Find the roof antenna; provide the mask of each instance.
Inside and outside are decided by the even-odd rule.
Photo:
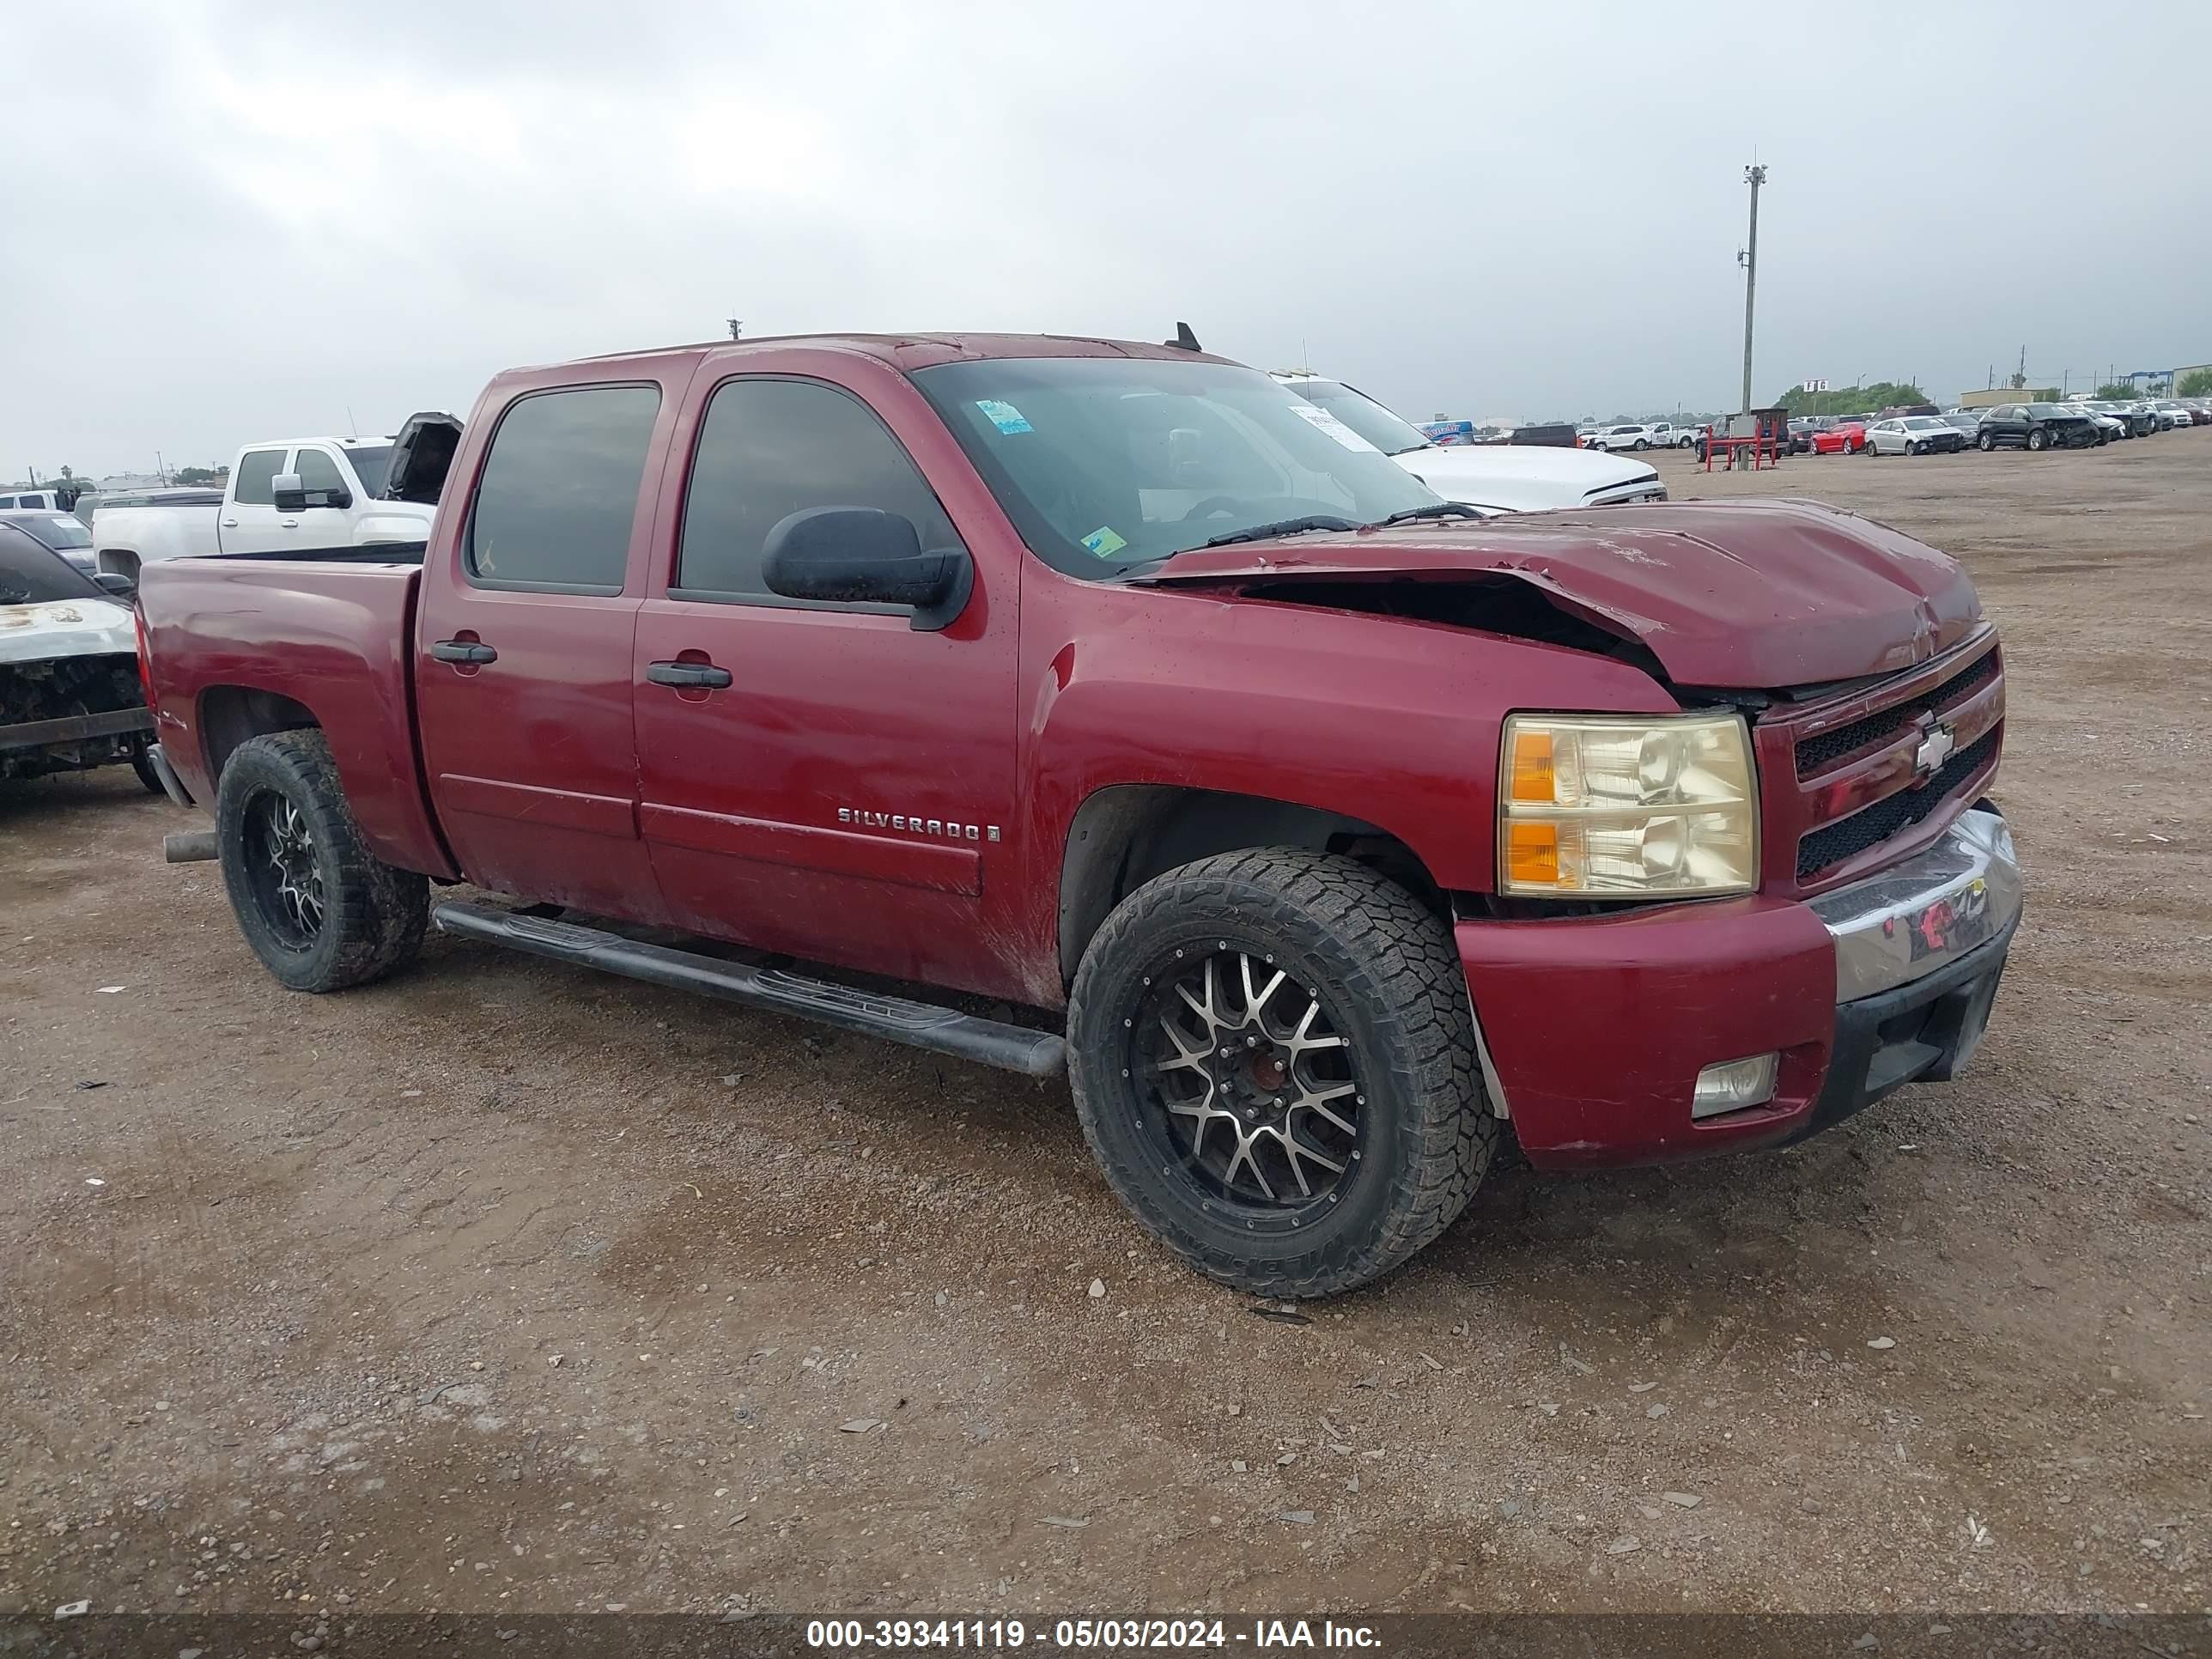
[[[1176,338],[1162,343],[1170,348],[1193,352],[1198,352],[1203,349],[1188,322],[1177,321]]]

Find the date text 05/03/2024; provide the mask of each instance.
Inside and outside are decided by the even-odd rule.
[[[1380,1636],[1370,1626],[1292,1619],[1255,1619],[1240,1626],[1218,1618],[1197,1617],[1181,1619],[1059,1619],[1048,1624],[1001,1619],[862,1620],[811,1620],[805,1629],[808,1646],[831,1650],[967,1649],[1011,1650],[1031,1645],[1070,1650],[1109,1650],[1244,1648],[1255,1651],[1288,1651],[1302,1649],[1373,1650],[1380,1646]]]

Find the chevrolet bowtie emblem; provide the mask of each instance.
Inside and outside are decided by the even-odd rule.
[[[1956,746],[1951,727],[1938,722],[1926,732],[1914,751],[1914,769],[1916,776],[1924,779],[1934,776],[1953,753]]]

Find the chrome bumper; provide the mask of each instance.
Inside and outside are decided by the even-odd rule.
[[[2023,884],[2009,830],[2000,813],[1979,809],[1966,812],[1935,846],[1892,869],[1808,902],[1831,933],[1836,947],[1838,1002],[1844,1003],[1881,994],[1935,972],[2008,930],[2021,909]]]

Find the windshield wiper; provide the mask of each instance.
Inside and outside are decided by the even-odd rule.
[[[1376,522],[1375,527],[1384,527],[1418,520],[1446,517],[1462,517],[1480,520],[1486,515],[1464,503],[1444,501],[1414,507],[1393,513]]]
[[[1350,532],[1363,527],[1356,522],[1340,516],[1316,514],[1263,523],[1212,538],[1200,544],[1206,549],[1248,542],[1277,538],[1321,530]]]

